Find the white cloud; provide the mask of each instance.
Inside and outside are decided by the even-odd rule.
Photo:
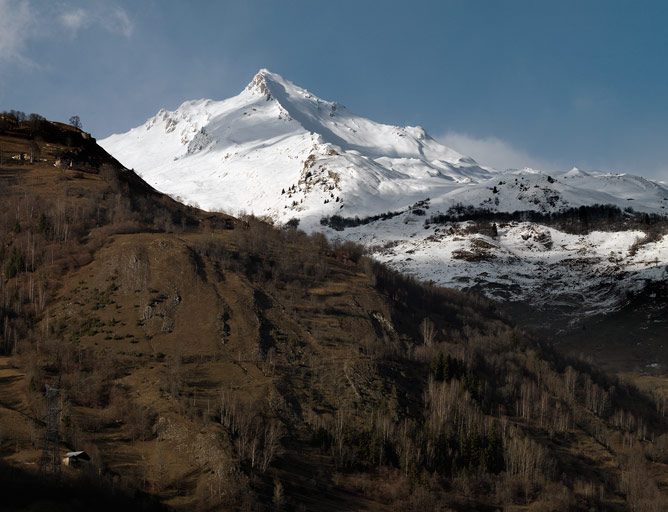
[[[62,13],[59,17],[59,22],[66,28],[71,30],[75,32],[87,24],[89,20],[89,16],[87,12],[81,8]]]
[[[16,61],[25,62],[31,62],[25,57],[24,53],[27,41],[34,36],[34,31],[36,27],[35,19],[29,2],[22,0],[0,0],[0,62],[7,62]]]
[[[529,167],[537,170],[552,171],[564,170],[574,166],[589,170],[599,170],[613,172],[625,172],[668,184],[668,169],[663,167],[639,169],[640,162],[633,162],[633,166],[626,162],[600,162],[593,166],[584,162],[574,161],[570,163],[562,161],[562,165],[556,162],[540,158],[530,154],[524,150],[520,149],[497,137],[476,137],[466,134],[450,131],[437,138],[440,142],[465,155],[474,158],[479,164],[501,170]]]
[[[122,36],[126,38],[130,38],[134,31],[134,24],[129,15],[123,8],[108,3],[106,4],[98,4],[88,9],[80,8],[67,8],[57,17],[63,27],[70,31],[72,35],[76,36],[80,30],[91,26],[96,25],[113,34]]]
[[[47,39],[60,37],[58,31],[53,30],[53,24],[49,21],[54,19],[75,37],[82,29],[96,25],[115,35],[130,38],[134,31],[134,23],[126,11],[110,2],[98,3],[86,8],[74,7],[72,3],[46,5],[24,0],[0,0],[0,62],[36,66],[35,62],[27,56],[30,41],[39,38]]]
[[[134,31],[134,24],[125,10],[119,7],[113,7],[110,18],[110,24],[108,25],[107,30],[120,34],[127,38],[131,37]]]
[[[505,141],[496,137],[485,137],[479,138],[466,134],[450,131],[439,137],[439,141],[465,155],[472,157],[480,164],[501,170],[528,167],[544,170],[553,170],[559,167],[548,161],[533,156],[523,150],[517,148]]]

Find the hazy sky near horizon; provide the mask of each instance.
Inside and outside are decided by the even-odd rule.
[[[99,138],[139,125],[161,108],[173,109],[186,99],[204,98],[222,99],[237,94],[261,67],[268,68],[325,99],[339,101],[356,113],[384,123],[424,126],[430,134],[482,163],[500,168],[530,166],[551,169],[583,168],[628,171],[668,181],[668,2],[597,0],[526,1],[460,0],[456,1],[286,0],[265,1],[87,0],[0,0],[0,110],[19,109],[62,121],[78,113],[86,129]]]

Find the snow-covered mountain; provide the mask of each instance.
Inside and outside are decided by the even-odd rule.
[[[144,124],[121,135],[112,135],[100,144],[127,166],[133,167],[150,183],[166,193],[177,195],[206,209],[245,210],[282,220],[309,217],[316,221],[324,214],[365,215],[403,207],[438,191],[450,191],[465,183],[477,183],[490,177],[492,173],[472,160],[438,143],[419,127],[399,127],[379,124],[356,115],[337,103],[322,100],[268,70],[261,70],[238,96],[223,101],[201,100],[185,102],[174,112],[161,111]]]
[[[419,127],[398,127],[377,123],[356,115],[340,104],[323,100],[269,71],[261,70],[238,96],[222,101],[204,100],[188,101],[172,112],[162,110],[142,125],[124,134],[111,136],[99,142],[103,147],[157,188],[207,209],[243,210],[285,221],[295,217],[315,226],[323,215],[364,216],[398,210],[429,197],[434,208],[443,209],[459,203],[500,211],[530,210],[549,211],[589,204],[611,204],[643,211],[660,212],[668,208],[668,188],[640,177],[605,173],[587,173],[576,170],[553,176],[530,169],[501,173],[478,165],[474,160],[440,144]]]
[[[552,295],[550,300],[589,301],[592,311],[613,307],[623,299],[622,289],[635,289],[645,280],[666,279],[667,246],[666,236],[641,244],[645,233],[628,231],[610,234],[567,235],[555,229],[514,221],[500,227],[497,237],[481,236],[464,223],[430,224],[424,219],[462,205],[492,212],[530,211],[552,213],[586,205],[612,205],[620,208],[661,215],[668,213],[668,188],[662,184],[627,174],[573,170],[554,174],[532,169],[499,171],[485,167],[430,137],[421,127],[399,127],[377,123],[350,112],[345,106],[322,99],[267,70],[260,70],[240,95],[222,101],[204,100],[187,101],[174,111],[162,110],[141,126],[99,141],[102,146],[125,165],[132,168],[157,189],[205,209],[268,216],[281,224],[296,217],[305,230],[324,230],[330,237],[359,240],[389,264],[425,279],[461,288],[476,287],[491,296],[513,300],[545,301],[545,278],[569,293]],[[336,215],[346,218],[383,217],[339,231],[321,225],[321,218]]]

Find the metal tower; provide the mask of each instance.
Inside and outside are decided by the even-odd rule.
[[[61,410],[59,400],[59,390],[47,385],[45,396],[47,405],[46,426],[42,455],[40,461],[41,470],[45,473],[60,474],[60,460],[59,447],[60,443],[59,426],[59,418]]]

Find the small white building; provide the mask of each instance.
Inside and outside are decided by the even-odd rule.
[[[89,462],[91,460],[89,455],[84,451],[73,451],[66,454],[62,461],[63,465],[69,467],[78,467]]]

